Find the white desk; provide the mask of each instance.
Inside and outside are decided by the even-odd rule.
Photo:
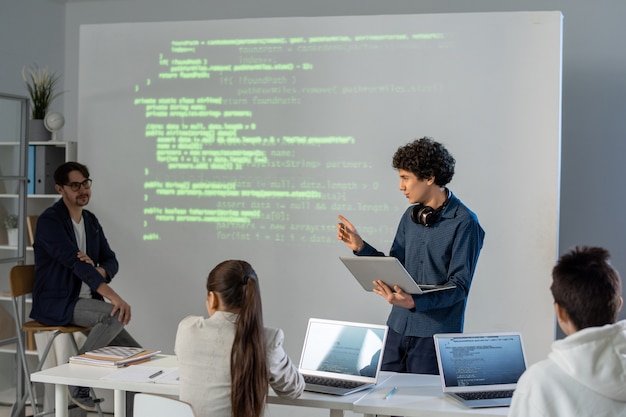
[[[336,396],[304,392],[300,398],[293,400],[281,399],[271,389],[268,398],[269,403],[330,410],[330,417],[342,417],[345,410],[368,415],[397,415],[411,417],[431,416],[444,417],[477,417],[506,416],[509,408],[501,408],[470,410],[452,400],[443,397],[438,376],[407,374],[398,374],[382,372],[383,381],[374,389],[346,396]],[[114,417],[125,417],[126,391],[141,392],[174,396],[178,396],[179,388],[177,384],[168,384],[100,379],[119,370],[114,368],[70,364],[65,364],[31,374],[31,380],[36,382],[55,384],[55,417],[68,417],[68,400],[67,385],[86,386],[103,389],[110,389],[114,391]],[[151,361],[137,366],[172,368],[177,366],[175,356],[161,355]],[[393,386],[398,386],[398,391],[388,400],[383,399]]]
[[[465,417],[469,416],[478,417],[507,416],[509,407],[470,409],[443,394],[439,376],[435,375],[400,374],[391,374],[390,378],[387,379],[354,403],[353,412],[363,414],[367,416],[371,415],[386,416],[393,415],[411,417],[435,416],[440,417]],[[396,393],[389,399],[385,401],[385,397],[393,387],[398,387]]]
[[[110,389],[114,391],[114,417],[125,417],[125,411],[126,401],[125,392],[130,391],[175,396],[179,395],[179,388],[177,384],[167,384],[114,380],[106,380],[100,379],[117,371],[119,369],[93,366],[70,364],[65,364],[31,374],[31,380],[35,382],[55,384],[55,417],[68,417],[68,395],[66,386],[70,385],[85,386],[102,389]],[[306,392],[299,398],[295,400],[282,399],[271,390],[268,397],[268,403],[306,407],[310,407],[330,410],[330,417],[342,417],[345,410],[352,410],[354,402],[366,393],[364,392],[339,397]],[[168,368],[177,367],[176,356],[160,355],[153,360],[136,366],[144,366]]]
[[[119,417],[124,417],[126,404],[125,391],[143,392],[166,395],[178,396],[178,386],[174,384],[162,384],[113,380],[104,380],[100,378],[119,370],[116,368],[112,368],[72,364],[65,364],[31,374],[31,381],[53,384],[55,385],[55,417],[68,417],[68,394],[67,385],[85,386],[104,389],[110,389],[114,391],[114,416]],[[159,356],[145,365],[167,368],[176,367],[177,363],[175,356]]]

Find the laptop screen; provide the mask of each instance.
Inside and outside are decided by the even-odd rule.
[[[455,387],[465,387],[516,384],[519,378],[526,368],[521,334],[515,333],[506,333],[504,334],[443,334],[435,335],[435,341],[440,370],[446,388]]]
[[[317,319],[310,319],[304,344],[300,364],[300,371],[311,374],[330,372],[336,374],[366,377],[376,377],[380,364],[379,364],[387,334],[387,327],[383,325],[376,325]]]

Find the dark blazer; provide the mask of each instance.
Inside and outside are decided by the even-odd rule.
[[[88,284],[94,298],[103,299],[96,291],[101,283],[110,281],[118,271],[119,266],[115,254],[110,247],[99,222],[95,215],[87,210],[82,211],[85,227],[87,254],[97,266],[103,267],[107,274],[106,281],[93,266],[77,259],[78,248],[72,223],[67,207],[61,199],[43,212],[37,222],[34,245],[35,265],[35,280],[33,292],[33,302],[30,317],[45,324],[54,325],[66,325],[71,322],[75,305],[78,299],[82,282]]]

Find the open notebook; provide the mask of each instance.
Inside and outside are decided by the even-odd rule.
[[[512,333],[448,334],[435,334],[434,339],[443,392],[471,408],[509,406],[518,380],[526,368],[526,363],[521,334]]]
[[[306,382],[306,390],[311,391],[339,395],[345,395],[375,386],[378,380],[388,328],[384,325],[380,325],[310,318],[308,325],[299,366],[299,370]]]

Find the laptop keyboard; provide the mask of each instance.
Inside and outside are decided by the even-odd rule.
[[[514,390],[504,390],[500,391],[491,391],[477,392],[457,393],[455,394],[466,400],[494,399],[501,398],[508,398],[512,397]]]
[[[340,380],[332,378],[327,378],[307,375],[303,375],[305,382],[309,384],[313,384],[334,387],[345,388],[349,389],[358,387],[364,384],[363,382],[353,381]]]

